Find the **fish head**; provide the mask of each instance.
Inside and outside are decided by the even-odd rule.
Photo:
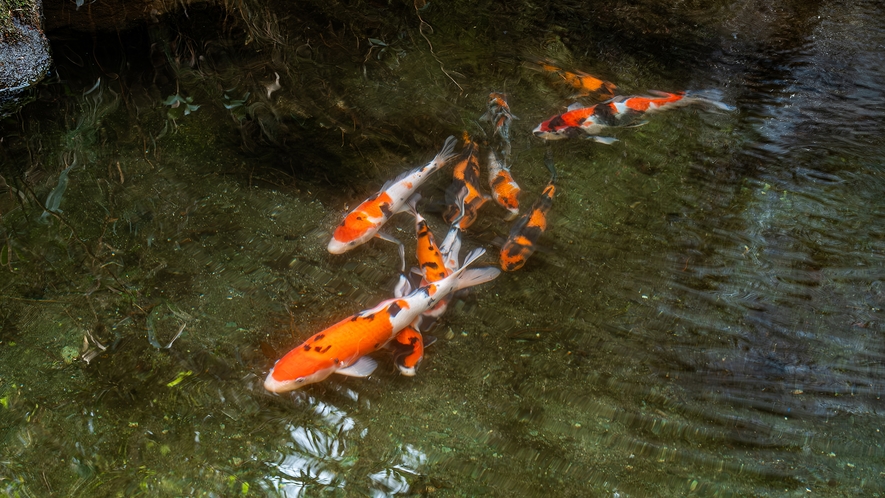
[[[424,354],[424,345],[423,338],[420,332],[411,326],[408,326],[400,332],[390,344],[394,352],[394,362],[402,375],[409,376],[415,376]]]
[[[547,140],[559,140],[569,138],[569,131],[571,128],[567,126],[556,126],[555,122],[556,118],[553,118],[538,125],[533,131],[534,136]]]
[[[509,237],[500,251],[500,261],[502,270],[507,271],[515,271],[521,269],[534,251],[534,242],[529,238],[523,235],[518,235]]]
[[[264,388],[271,392],[280,393],[296,390],[307,385],[319,382],[325,379],[335,371],[340,363],[337,359],[317,358],[300,354],[301,349],[299,348],[290,352],[276,363],[269,373],[264,383]]]
[[[356,245],[351,242],[343,242],[339,240],[333,236],[329,243],[327,247],[329,253],[334,254],[342,254],[350,249]]]
[[[350,214],[337,226],[329,243],[327,249],[332,254],[341,254],[365,242],[374,236],[377,230],[379,224],[366,213],[361,211],[357,211]]]
[[[384,192],[379,192],[368,199],[347,215],[334,231],[332,238],[328,245],[329,252],[333,254],[341,254],[373,238],[381,226],[393,214],[390,210],[392,199]]]

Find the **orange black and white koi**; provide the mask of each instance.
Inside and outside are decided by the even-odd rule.
[[[446,198],[447,206],[443,213],[443,218],[449,225],[454,225],[463,230],[469,227],[476,219],[478,210],[490,198],[481,191],[479,181],[480,168],[477,155],[478,149],[477,144],[464,135],[465,146],[455,165],[453,173],[453,181],[446,191]]]
[[[501,268],[505,271],[514,271],[523,267],[530,256],[535,252],[537,241],[547,228],[547,215],[552,206],[555,189],[556,174],[551,156],[548,154],[544,161],[553,176],[539,198],[535,201],[530,210],[522,215],[514,224],[507,239],[501,249],[500,256]]]
[[[501,206],[510,212],[505,219],[510,221],[517,216],[519,211],[519,204],[518,197],[520,193],[520,187],[514,180],[509,169],[503,162],[499,160],[494,150],[489,149],[488,161],[489,183],[492,194],[492,198]]]
[[[513,119],[519,119],[511,113],[510,108],[506,100],[505,95],[497,92],[492,92],[489,96],[486,113],[479,118],[491,122],[494,127],[493,135],[499,136],[502,143],[501,150],[506,162],[510,155],[511,150],[510,139],[510,125]]]
[[[480,117],[481,120],[485,120],[491,122],[495,129],[494,133],[502,137],[502,139],[508,142],[510,141],[510,125],[512,120],[517,119],[511,112],[504,94],[496,92],[490,93],[487,105],[487,112]]]
[[[573,88],[578,92],[574,97],[583,97],[591,95],[602,95],[613,96],[617,86],[613,83],[601,79],[581,71],[567,71],[553,64],[549,61],[543,60],[530,61],[530,64],[538,67],[542,70],[555,75],[565,84]]]
[[[426,221],[422,215],[417,211],[417,203],[421,197],[420,193],[417,193],[408,200],[408,205],[415,219],[416,225],[416,253],[419,266],[419,272],[422,278],[421,285],[432,282],[438,281],[452,273],[453,270],[446,266],[444,258]]]
[[[579,104],[572,104],[565,113],[553,117],[543,122],[532,131],[535,136],[547,140],[556,140],[586,135],[598,142],[608,144],[617,140],[610,137],[601,137],[596,135],[608,127],[638,126],[646,123],[637,121],[639,117],[666,109],[696,104],[710,106],[731,112],[734,108],[716,99],[718,95],[714,90],[705,92],[684,92],[676,93],[654,92],[655,96],[617,97],[605,102],[588,107],[583,107]]]
[[[403,376],[415,376],[424,356],[424,349],[434,343],[436,339],[431,336],[425,337],[421,331],[422,315],[402,330],[385,346],[392,351],[394,363]],[[395,297],[402,297],[412,292],[411,284],[405,274],[401,273],[399,281],[395,289]]]
[[[333,373],[362,377],[370,375],[378,364],[366,355],[383,347],[424,312],[432,308],[440,297],[449,295],[458,290],[487,282],[497,277],[500,272],[497,268],[466,269],[469,265],[484,253],[484,249],[476,249],[469,254],[463,266],[455,272],[440,281],[420,287],[403,297],[395,297],[382,302],[374,308],[360,312],[333,325],[316,334],[278,360],[265,379],[264,386],[270,392],[286,392],[323,380]]]
[[[394,362],[401,374],[407,376],[415,376],[418,368],[423,360],[425,349],[435,343],[436,338],[432,336],[425,336],[414,327],[408,326],[397,334],[395,338],[389,343],[388,347],[392,350]]]
[[[443,147],[430,163],[412,170],[385,184],[380,191],[370,197],[349,213],[335,230],[328,246],[328,251],[333,254],[341,254],[364,243],[375,236],[399,244],[401,255],[403,254],[402,244],[396,239],[378,231],[392,215],[402,210],[407,200],[428,177],[443,166],[454,156],[453,151],[457,140],[451,135],[446,141]]]
[[[444,243],[446,243],[445,252],[438,246],[432,233],[425,219],[417,210],[417,203],[420,198],[420,194],[415,194],[408,202],[416,221],[416,252],[418,267],[412,271],[421,276],[420,285],[426,285],[443,279],[455,271],[458,267],[458,257],[457,253],[460,249],[460,238],[453,240],[448,239],[453,232],[460,233],[460,229],[452,228]],[[443,315],[452,296],[442,296],[434,307],[423,313],[421,318],[426,318],[427,320],[416,320],[415,326],[420,330],[427,330],[437,318]],[[452,251],[457,251],[453,255]]]

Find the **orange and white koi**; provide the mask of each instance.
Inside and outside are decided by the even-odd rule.
[[[596,136],[607,127],[639,126],[646,123],[636,121],[639,117],[666,109],[698,104],[710,106],[731,112],[734,108],[716,99],[717,92],[707,91],[705,92],[685,92],[675,93],[653,92],[656,96],[617,97],[605,102],[588,107],[583,107],[579,104],[572,104],[565,113],[553,117],[543,122],[532,131],[535,136],[547,140],[556,140],[585,135],[601,143],[609,144],[615,142],[614,138]]]
[[[480,190],[479,183],[480,168],[477,153],[478,146],[464,134],[465,146],[454,168],[453,175],[453,181],[446,191],[447,206],[443,213],[443,219],[449,224],[458,226],[462,230],[466,229],[475,221],[479,208],[490,198]]]
[[[455,137],[449,136],[443,147],[430,163],[412,170],[385,184],[380,191],[370,197],[349,213],[335,230],[327,250],[333,254],[341,254],[364,243],[375,236],[399,244],[402,255],[402,244],[394,238],[378,231],[392,215],[402,210],[407,200],[428,177],[447,163],[450,158],[454,156],[453,152],[456,141]]]
[[[520,193],[520,187],[514,180],[508,167],[502,162],[498,158],[494,150],[490,149],[488,159],[489,184],[492,194],[492,198],[501,206],[510,212],[505,219],[510,221],[517,216],[519,211],[519,204],[518,197]]]
[[[616,84],[600,79],[581,71],[567,71],[547,61],[546,60],[529,61],[544,71],[557,75],[567,85],[578,91],[575,97],[582,97],[592,95],[607,95],[612,96],[617,88]]]
[[[505,271],[514,271],[523,267],[528,259],[536,251],[536,244],[541,235],[547,230],[547,215],[552,206],[555,189],[556,174],[552,159],[548,153],[545,163],[552,174],[551,179],[539,198],[535,201],[530,210],[522,215],[513,225],[507,240],[502,247],[500,253],[501,268]]]
[[[420,287],[404,297],[395,297],[382,302],[374,308],[360,312],[333,325],[316,334],[278,360],[265,379],[264,386],[270,392],[286,392],[323,380],[333,373],[362,377],[370,375],[378,364],[366,355],[384,346],[424,312],[432,308],[441,296],[446,296],[458,290],[487,282],[497,277],[501,270],[492,267],[473,269],[466,268],[485,252],[479,248],[470,254],[462,267],[442,280]]]

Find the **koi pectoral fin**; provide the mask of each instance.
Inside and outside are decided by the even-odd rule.
[[[619,140],[618,139],[611,137],[589,136],[585,139],[596,141],[595,142],[607,145],[610,145]]]
[[[401,263],[400,273],[405,272],[405,250],[404,246],[401,241],[390,235],[381,232],[377,232],[375,236],[381,239],[392,243],[397,244],[399,252]]]
[[[378,365],[376,361],[368,356],[364,356],[359,359],[350,366],[336,370],[335,373],[347,376],[358,377],[367,377],[374,372]]]

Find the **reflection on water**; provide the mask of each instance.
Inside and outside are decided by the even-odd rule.
[[[651,1],[601,3],[590,14],[580,2],[519,8],[464,3],[343,6],[310,4],[280,15],[270,4],[235,14],[205,7],[150,27],[58,49],[58,75],[21,114],[3,122],[0,179],[0,486],[8,495],[252,495],[781,496],[785,495],[872,496],[885,492],[883,432],[885,268],[883,146],[885,17],[878,2],[719,2],[705,6]],[[548,148],[530,130],[571,103],[570,94],[521,62],[545,57],[613,81],[626,93],[718,88],[737,114],[681,109],[656,114],[642,127],[612,131],[620,141],[608,146],[577,139],[549,144],[560,178],[549,230],[526,267],[472,291],[452,306],[416,378],[401,377],[383,352],[376,373],[364,380],[338,376],[283,397],[264,393],[260,381],[279,355],[322,327],[390,296],[399,261],[390,244],[371,242],[341,257],[328,254],[324,245],[344,212],[397,174],[432,157],[444,137],[465,130],[482,139],[479,119],[489,91],[506,91],[513,114],[513,175],[532,199],[550,179],[542,161]],[[466,234],[465,246],[491,249],[509,233],[502,212],[489,205]],[[450,180],[445,172],[425,186],[423,208],[435,233],[443,233],[439,204]],[[407,241],[415,229],[407,216],[395,217],[389,230]]]
[[[317,419],[316,423],[320,426],[311,428],[288,426],[292,441],[287,445],[292,449],[277,466],[281,476],[277,486],[287,496],[302,496],[308,490],[310,485],[320,485],[327,489],[344,487],[347,481],[334,469],[352,466],[353,456],[348,461],[346,443],[347,433],[355,428],[355,422],[342,411],[320,401],[311,403]]]

